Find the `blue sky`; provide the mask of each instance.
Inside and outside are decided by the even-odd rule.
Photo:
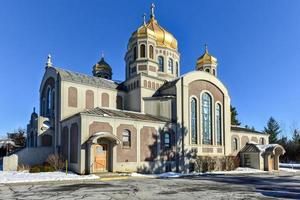
[[[181,72],[185,73],[194,69],[196,60],[203,52],[204,44],[207,43],[211,54],[218,58],[218,76],[228,88],[231,96],[232,104],[237,107],[240,121],[254,127],[258,130],[262,130],[270,116],[274,116],[281,124],[286,133],[290,131],[291,126],[300,126],[300,89],[299,85],[300,69],[300,1],[250,0],[225,0],[177,1],[165,0],[163,1],[153,1],[156,5],[155,14],[159,23],[177,38],[181,55]],[[44,70],[47,54],[51,52],[54,65],[80,72],[91,74],[92,66],[99,60],[101,51],[104,51],[106,61],[113,67],[113,78],[117,80],[124,80],[124,57],[128,40],[132,32],[142,24],[142,15],[145,11],[149,17],[149,8],[152,1],[133,0],[129,1],[71,0],[33,0],[21,1],[11,0],[7,1],[1,0],[0,5],[0,86],[1,90],[0,107],[0,135],[26,125],[29,119],[33,106],[39,107],[39,86]]]

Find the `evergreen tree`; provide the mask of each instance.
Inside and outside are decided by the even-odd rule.
[[[231,125],[237,125],[237,126],[241,125],[241,124],[237,118],[238,113],[237,112],[236,108],[232,106],[230,106],[231,112]]]
[[[276,143],[278,141],[277,137],[280,132],[281,132],[280,127],[277,121],[272,117],[271,116],[267,123],[267,127],[264,128],[264,133],[271,135],[269,137],[269,143]]]
[[[293,143],[298,144],[300,143],[300,130],[296,129],[293,130],[293,135],[292,139]]]

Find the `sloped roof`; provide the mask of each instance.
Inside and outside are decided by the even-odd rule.
[[[231,128],[231,130],[238,131],[240,131],[252,133],[265,134],[265,133],[254,130],[253,130],[246,128],[238,126],[236,126],[232,125]]]
[[[252,152],[267,153],[273,153],[276,147],[277,149],[277,147],[283,150],[283,153],[285,153],[285,151],[283,147],[281,145],[277,144],[271,144],[263,145],[251,142],[247,143],[240,151],[240,153],[248,152]]]
[[[102,87],[110,89],[118,89],[119,84],[111,80],[103,79],[105,78],[96,77],[80,73],[71,71],[64,69],[56,67],[53,67],[59,74],[62,80],[69,81],[81,84],[85,84],[100,87]]]
[[[80,113],[80,114],[87,115],[92,115],[104,117],[112,117],[129,119],[138,120],[148,121],[165,122],[169,122],[171,121],[165,118],[142,113],[129,111],[118,110],[106,109],[97,107],[93,109],[89,109]]]

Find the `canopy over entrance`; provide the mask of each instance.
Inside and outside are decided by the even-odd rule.
[[[121,142],[121,140],[116,136],[108,132],[100,132],[93,134],[88,140],[88,142],[95,144],[99,138],[105,138],[111,141],[111,142],[115,142],[116,144],[120,144]]]

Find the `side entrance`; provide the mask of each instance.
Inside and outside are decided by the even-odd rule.
[[[107,172],[109,169],[109,157],[108,144],[94,144],[94,172]]]

